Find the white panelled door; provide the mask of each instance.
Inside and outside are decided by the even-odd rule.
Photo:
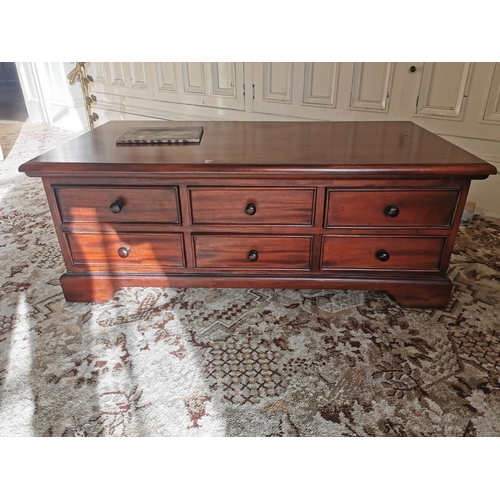
[[[296,63],[253,63],[254,95],[253,112],[308,119],[339,120],[371,120],[398,119],[400,99],[405,80],[404,67],[393,63],[378,62],[358,63],[338,63],[318,62]]]
[[[126,97],[148,99],[142,103],[145,111],[156,101],[237,110],[244,110],[244,101],[243,90],[244,78],[243,63],[227,62],[214,62],[210,63],[202,62],[124,63],[94,63],[89,64],[89,72],[94,78],[93,92],[102,94],[99,101],[103,103],[115,101],[109,96],[117,95]]]
[[[435,62],[437,63],[414,63],[415,71],[408,77],[401,108],[400,119],[410,120],[440,135],[496,141],[500,141],[500,127],[487,126],[489,117],[491,119],[500,94],[500,75],[496,75],[496,63],[488,63]]]
[[[253,111],[262,113],[314,119],[321,109],[324,113],[335,109],[337,105],[337,100],[339,69],[339,63],[306,63],[270,62],[268,63],[253,63],[253,94],[254,98]]]
[[[238,110],[244,110],[243,86],[244,80],[243,63],[227,62],[198,63],[194,62],[182,62],[180,63],[151,63],[150,68],[155,99],[161,101]]]
[[[88,73],[93,77],[94,81],[92,87],[92,91],[101,93],[150,99],[154,98],[147,72],[147,63],[140,62],[138,63],[130,62],[126,63],[118,62],[105,62],[103,63],[95,62],[88,65]]]

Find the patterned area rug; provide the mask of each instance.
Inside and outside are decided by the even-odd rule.
[[[101,305],[65,303],[57,278],[65,270],[41,182],[17,173],[19,164],[71,138],[74,134],[45,126],[31,127],[23,130],[0,168],[0,436],[500,436],[500,220],[476,216],[472,224],[461,228],[449,272],[454,284],[453,298],[446,310],[405,310],[385,294],[352,291],[240,290],[134,288],[120,291],[113,300]]]

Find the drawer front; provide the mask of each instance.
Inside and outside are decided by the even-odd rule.
[[[409,227],[413,226],[426,227],[451,227],[459,194],[459,190],[358,190],[333,190],[328,191],[328,203],[326,217],[326,227],[353,226]]]
[[[296,237],[292,236],[280,237],[254,236],[224,235],[193,235],[196,268],[226,268],[255,270],[264,269],[295,269],[310,270],[312,236],[304,236]]]
[[[321,269],[328,270],[344,269],[395,270],[439,270],[442,254],[446,244],[446,238],[440,237],[384,237],[358,236],[354,237],[342,236],[324,236],[323,243]]]
[[[176,187],[155,188],[113,187],[59,187],[53,188],[63,222],[94,222],[153,223],[180,224],[178,201],[178,192]]]
[[[264,224],[313,226],[315,193],[314,189],[273,188],[269,189],[245,188],[191,188],[190,192],[192,216],[192,223],[201,225],[206,224],[219,225],[232,224],[245,225]]]
[[[104,234],[100,233],[65,233],[68,242],[74,265],[101,266],[112,268],[138,268],[142,267],[155,268],[173,267],[178,268],[184,267],[182,234],[131,233]]]

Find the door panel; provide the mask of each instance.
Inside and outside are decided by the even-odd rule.
[[[338,83],[338,79],[340,63],[309,62],[305,64],[303,104],[318,105],[332,107],[336,107],[336,99]]]
[[[419,92],[416,115],[419,116],[462,120],[464,101],[472,63],[448,62],[439,62],[437,63],[423,63],[422,76]]]
[[[484,111],[483,120],[488,123],[500,123],[500,63],[496,63],[492,78],[491,83],[488,90],[488,97]]]
[[[293,63],[253,63],[253,75],[255,90],[253,105],[254,112],[278,115],[303,119],[336,120],[380,120],[380,113],[384,113],[388,119],[398,120],[399,105],[405,78],[404,68],[395,63],[381,63],[295,62]],[[392,99],[393,89],[396,97]]]
[[[366,63],[355,63],[353,73],[350,104],[349,109],[369,111],[387,112],[389,101],[391,88],[393,68],[393,63],[389,63],[368,62]]]
[[[139,97],[144,99],[153,97],[147,69],[147,63],[141,62],[91,62],[88,67],[88,72],[93,78],[94,82],[91,87],[93,92],[133,97]]]
[[[181,65],[182,69],[184,93],[206,95],[205,92],[204,72],[203,63],[195,62],[182,62]]]
[[[263,95],[262,99],[265,101],[275,101],[285,103],[291,103],[292,96],[291,95],[293,79],[292,78],[292,71],[293,63],[279,63],[263,63]]]
[[[220,62],[212,62],[211,65],[212,85],[213,95],[216,96],[237,98],[236,87],[236,67],[234,63]]]

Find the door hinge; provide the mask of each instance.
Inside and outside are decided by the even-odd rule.
[[[245,90],[246,86],[245,88],[245,84],[243,84],[243,97],[245,98],[246,93]]]
[[[418,106],[419,96],[417,96],[416,103],[416,111],[414,112],[418,112]]]
[[[255,99],[255,86],[253,83],[252,86],[253,99]]]

